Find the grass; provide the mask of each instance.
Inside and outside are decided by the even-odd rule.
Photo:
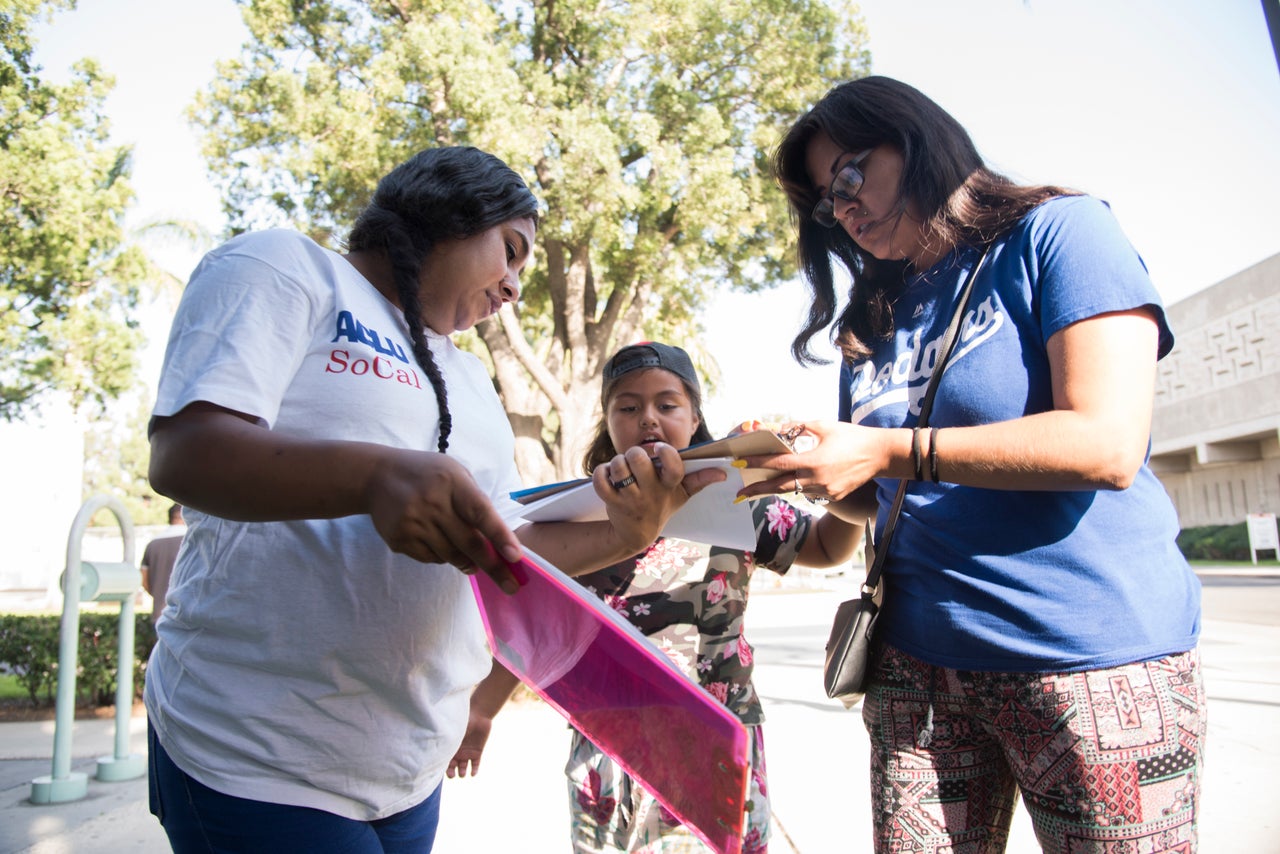
[[[1192,560],[1188,561],[1193,568],[1198,567],[1235,567],[1280,568],[1280,559],[1265,559],[1260,557],[1255,565],[1251,560]]]
[[[0,674],[0,702],[15,700],[27,700],[29,697],[27,690],[19,681],[17,676],[13,674]]]

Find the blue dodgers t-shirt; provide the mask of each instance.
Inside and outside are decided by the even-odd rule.
[[[1155,658],[1195,647],[1200,621],[1200,583],[1174,544],[1179,526],[1172,502],[1145,463],[1130,488],[1122,491],[1006,491],[939,483],[910,484],[886,565],[887,596],[879,630],[887,642],[929,663],[958,669],[1006,671],[1087,670]],[[1144,266],[1105,204],[1093,197],[1058,197],[1038,207],[992,247],[984,269],[977,276],[960,336],[935,398],[929,424],[940,428],[1005,421],[1054,408],[1046,341],[1068,324],[1104,313],[1151,306],[1158,317],[1160,358],[1174,345],[1160,302]],[[980,255],[975,248],[962,247],[912,282],[894,307],[895,334],[864,361],[841,368],[840,419],[873,427],[912,427],[963,280]],[[878,501],[886,512],[899,481],[878,479]],[[941,475],[945,479],[945,433],[939,443]]]

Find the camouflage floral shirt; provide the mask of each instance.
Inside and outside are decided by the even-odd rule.
[[[758,565],[783,574],[791,567],[816,518],[775,495],[751,502],[757,540],[754,553],[709,546],[685,540],[660,538],[644,553],[604,569],[577,578],[644,633],[681,668],[730,709],[745,725],[758,725],[764,720],[761,705],[752,683],[753,653],[743,633],[751,575]]]

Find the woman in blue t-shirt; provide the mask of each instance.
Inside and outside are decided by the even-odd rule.
[[[890,78],[868,77],[837,86],[790,128],[776,154],[775,168],[798,224],[799,259],[813,295],[807,322],[791,347],[800,363],[820,361],[809,347],[814,336],[829,329],[841,351],[840,421],[806,424],[819,444],[809,452],[749,462],[778,468],[778,477],[743,490],[744,496],[794,490],[832,499],[828,509],[853,520],[877,514],[879,532],[900,479],[911,480],[887,557],[879,655],[862,711],[872,742],[873,823],[877,851],[1002,850],[1019,792],[1045,851],[1103,851],[1122,841],[1159,850],[1194,850],[1206,717],[1197,646],[1200,621],[1200,584],[1175,546],[1178,524],[1173,506],[1147,464],[1156,363],[1173,345],[1158,293],[1105,203],[1057,186],[1019,186],[986,168],[964,128],[920,91]],[[927,428],[918,427],[920,404],[962,284],[986,249],[957,342],[936,394]],[[852,279],[847,299],[838,305],[833,272],[838,264]]]

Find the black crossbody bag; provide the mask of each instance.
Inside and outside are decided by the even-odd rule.
[[[824,687],[828,697],[839,700],[848,708],[857,703],[865,693],[871,670],[874,629],[880,607],[876,598],[880,592],[880,581],[892,537],[906,493],[908,481],[905,477],[900,483],[879,541],[875,544],[872,563],[858,597],[844,601],[838,607],[826,647],[824,671]],[[956,342],[976,276],[987,258],[987,249],[970,272],[959,296],[957,308],[940,344],[937,366],[932,374],[922,402],[917,427],[926,427],[936,390]]]

